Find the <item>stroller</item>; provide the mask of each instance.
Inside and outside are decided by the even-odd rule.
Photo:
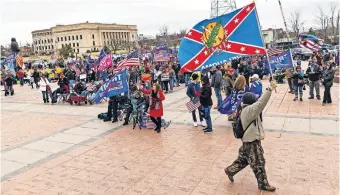
[[[70,94],[69,101],[70,105],[73,105],[73,103],[80,105],[82,101],[83,102],[86,104],[87,104],[87,100],[88,90],[87,92],[86,87],[84,87],[82,83],[78,83],[73,89]]]
[[[118,104],[117,112],[118,118],[118,120],[122,121],[126,116],[128,114],[129,110],[133,110],[132,105],[129,98],[125,96],[118,96],[117,100]],[[130,116],[129,120],[130,122],[131,114]]]

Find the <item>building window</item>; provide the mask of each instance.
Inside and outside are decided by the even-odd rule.
[[[75,43],[73,43],[73,47],[75,47]]]
[[[78,54],[79,53],[79,49],[77,49]]]
[[[47,42],[45,39],[44,41],[45,45]]]
[[[70,48],[71,47],[71,43],[69,43]]]
[[[73,49],[73,52],[75,52],[75,49]]]
[[[74,40],[74,36],[72,36],[72,40]]]
[[[92,38],[94,39],[94,34],[92,34]]]
[[[104,41],[104,45],[106,45],[106,41]]]
[[[39,46],[39,50],[41,50],[41,46]]]
[[[65,41],[67,41],[67,37],[65,35]],[[70,41],[70,36],[69,39]]]
[[[40,40],[38,42],[40,45]]]
[[[59,37],[57,37],[57,42],[59,42]]]
[[[45,46],[46,51],[47,50],[47,46]]]
[[[93,41],[93,46],[95,46],[95,41]]]
[[[50,43],[50,40],[48,38],[47,42]]]
[[[79,47],[79,43],[77,43],[77,47]]]
[[[82,39],[82,35],[80,35],[80,39]]]
[[[48,49],[50,49],[50,45],[48,45]]]
[[[78,35],[76,35],[76,40],[78,40]]]
[[[51,39],[51,43],[53,43],[53,39]]]
[[[63,41],[63,37],[61,37],[61,41]]]
[[[105,33],[103,33],[103,37],[105,40]]]
[[[52,44],[51,48],[54,49],[54,46]]]
[[[64,46],[64,44],[62,44],[62,49]]]

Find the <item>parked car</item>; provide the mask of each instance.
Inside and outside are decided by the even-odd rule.
[[[302,60],[307,60],[313,55],[312,51],[306,48],[294,48],[292,54],[293,52],[293,57],[296,58],[294,57],[298,57]]]

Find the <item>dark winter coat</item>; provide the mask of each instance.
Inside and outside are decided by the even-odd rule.
[[[309,67],[308,67],[306,71],[306,75],[307,75],[309,80],[312,81],[316,81],[320,80],[320,76],[322,75],[322,70],[320,66],[318,65],[313,65]]]
[[[323,75],[324,79],[324,82],[323,83],[325,87],[332,87],[333,83],[334,75],[335,73],[333,69],[331,68],[329,68],[325,70]]]
[[[212,90],[210,84],[203,84],[201,89],[200,98],[200,102],[203,107],[205,107],[212,106],[213,104],[212,97],[211,99],[212,94]]]

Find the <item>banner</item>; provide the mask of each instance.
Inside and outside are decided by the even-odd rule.
[[[1,66],[3,66],[9,63],[10,63],[11,60],[15,58],[15,53],[11,53],[13,54],[8,55],[5,59],[1,64]]]
[[[232,90],[232,93],[223,101],[221,105],[218,109],[218,110],[221,114],[225,114],[230,115],[234,113],[237,109],[240,104],[241,104],[244,93],[248,92],[249,90],[247,86],[245,88],[237,92],[236,90]]]
[[[293,65],[293,61],[291,53],[291,51],[290,49],[276,56],[273,56],[269,58],[269,62],[272,70],[279,68],[282,69],[291,68],[295,67]],[[269,69],[268,63],[266,60],[265,65],[265,67]]]
[[[108,54],[101,59],[100,62],[98,69],[98,71],[102,71],[106,69],[111,68],[113,65],[112,58],[112,54],[110,54],[112,53]]]
[[[265,54],[266,51],[263,45],[262,36],[257,16],[255,2],[246,6],[224,15],[210,19],[206,19],[198,23],[191,29],[187,33],[181,41],[178,54],[182,72],[190,72],[221,65],[238,57],[252,55]]]
[[[168,45],[166,44],[159,44],[158,46],[157,44],[153,50],[154,53],[159,53],[161,51],[168,51]]]
[[[126,70],[124,70],[116,74],[115,75],[115,76],[103,84],[99,90],[97,92],[91,100],[97,103],[98,103],[105,97],[109,97],[123,93],[127,92],[129,90],[128,88],[127,75]]]

